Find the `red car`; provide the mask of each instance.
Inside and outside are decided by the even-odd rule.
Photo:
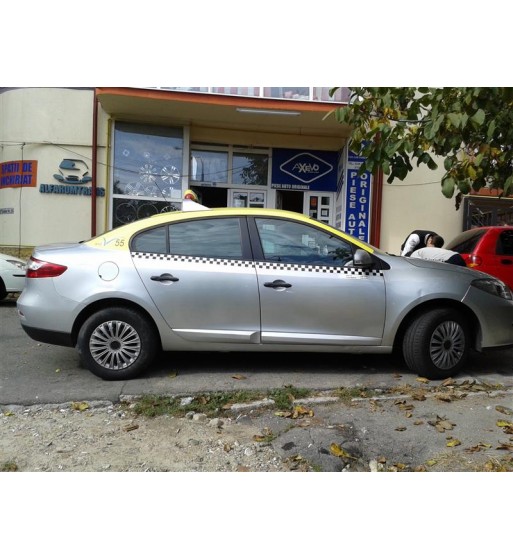
[[[489,226],[470,229],[461,233],[444,247],[460,253],[466,261],[468,267],[485,272],[501,280],[513,290],[513,226]]]

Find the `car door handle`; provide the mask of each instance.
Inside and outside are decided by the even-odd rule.
[[[275,280],[272,282],[268,282],[264,283],[265,288],[266,287],[275,288],[289,288],[293,285],[282,280]]]
[[[172,282],[176,282],[180,280],[171,274],[167,273],[164,273],[159,276],[151,276],[151,280],[155,281],[164,282],[168,281]]]
[[[501,259],[501,264],[510,265],[513,263],[513,260],[509,259]]]

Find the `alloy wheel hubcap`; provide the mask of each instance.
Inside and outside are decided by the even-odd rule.
[[[440,369],[447,370],[457,365],[462,358],[465,348],[465,339],[464,332],[460,324],[454,321],[448,321],[442,323],[436,328],[431,337],[429,351],[432,362]]]
[[[121,321],[107,321],[97,326],[93,332],[90,339],[89,346],[90,351],[93,358],[98,364],[107,369],[117,370],[126,368],[136,361],[141,351],[141,340],[136,330],[130,325]]]

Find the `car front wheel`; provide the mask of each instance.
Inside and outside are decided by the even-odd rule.
[[[128,380],[140,376],[149,366],[156,355],[158,346],[154,330],[148,320],[140,313],[132,309],[117,307],[97,311],[85,321],[79,332],[77,343],[77,348],[84,365],[95,375],[105,380]]]
[[[403,340],[403,355],[407,365],[412,371],[422,376],[432,379],[440,379],[447,378],[461,369],[466,362],[469,352],[470,339],[468,327],[464,317],[457,311],[450,309],[435,309],[421,315],[414,320],[407,330]]]

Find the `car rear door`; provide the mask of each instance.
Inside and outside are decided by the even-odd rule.
[[[363,271],[352,267],[353,247],[349,242],[309,225],[291,220],[261,217],[250,223],[250,231],[258,246],[254,250],[256,255],[260,252],[260,259],[256,258],[256,264],[261,305],[262,342],[269,344],[293,344],[330,346],[339,345],[379,345],[382,340],[385,316],[385,287],[383,273],[378,269]]]
[[[131,252],[134,263],[149,295],[171,329],[186,341],[199,343],[254,343],[259,341],[260,325],[260,313],[257,280],[253,262],[248,256],[249,247],[246,220],[235,217],[193,218],[142,232],[131,241]]]

